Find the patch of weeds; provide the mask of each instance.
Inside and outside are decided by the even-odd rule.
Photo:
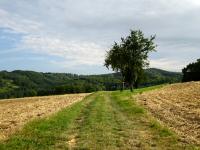
[[[174,134],[167,128],[160,125],[157,121],[153,120],[150,122],[150,128],[158,132],[160,137],[164,137],[173,136]]]
[[[136,105],[135,100],[134,101],[131,97],[131,92],[129,92],[125,91],[125,92],[121,94],[117,93],[113,93],[111,98],[113,99],[113,100],[117,105],[120,110],[127,113],[128,114],[133,116],[136,115],[141,115],[145,113],[145,112],[144,108],[140,107],[141,106]]]

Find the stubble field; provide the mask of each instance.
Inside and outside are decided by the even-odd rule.
[[[182,136],[182,140],[200,145],[200,82],[190,82],[188,83],[184,83],[176,84],[165,86],[163,88],[156,90],[144,93],[136,96],[137,100],[137,102],[145,106],[154,117],[160,120],[160,122],[166,125],[176,132],[181,138]]]
[[[8,138],[11,135],[22,128],[26,123],[34,119],[43,118],[41,117],[46,117],[76,102],[77,102],[81,101],[84,97],[88,95],[89,94],[69,94],[67,95],[53,96],[37,97],[23,98],[17,99],[1,100],[0,103],[0,140],[4,140]]]

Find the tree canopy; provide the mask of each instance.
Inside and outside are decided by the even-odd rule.
[[[182,71],[183,73],[183,82],[192,81],[199,81],[200,79],[200,60],[199,58],[196,62],[188,64]]]
[[[30,96],[36,96],[53,95],[57,94],[78,93],[93,92],[101,90],[109,91],[118,90],[120,89],[121,81],[121,74],[117,73],[97,75],[80,75],[65,73],[45,73],[29,71],[21,71],[16,71],[9,72],[5,71],[0,71],[0,99],[9,98],[23,97]],[[181,73],[171,72],[153,68],[145,70],[144,74],[146,75],[146,80],[139,85],[143,87],[167,83],[176,82],[180,82],[182,77]],[[128,85],[125,85],[126,90],[128,87]]]
[[[144,72],[144,68],[148,67],[149,66],[148,57],[149,52],[154,51],[155,51],[156,46],[154,43],[155,36],[150,36],[150,38],[145,38],[143,33],[141,32],[143,31],[138,30],[134,31],[132,29],[130,35],[125,38],[121,38],[121,42],[117,43],[115,42],[113,46],[107,53],[105,60],[105,65],[108,69],[110,66],[114,71],[119,72],[121,72],[123,79],[123,81],[129,84],[131,90],[132,92],[133,87],[137,88],[139,83],[141,82]]]

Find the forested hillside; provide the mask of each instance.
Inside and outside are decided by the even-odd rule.
[[[44,73],[29,71],[22,71],[18,70],[13,72],[1,71],[0,74],[0,98],[11,98],[20,97],[33,96],[52,95],[56,94],[75,93],[84,93],[102,90],[116,90],[120,89],[121,85],[121,75],[118,73],[98,75],[80,75],[65,73]],[[163,70],[153,68],[145,70],[146,77],[143,82],[140,86],[147,86],[168,83],[180,82],[182,77],[181,73],[168,72]]]

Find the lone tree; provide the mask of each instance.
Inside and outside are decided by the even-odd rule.
[[[182,80],[183,82],[194,81],[200,81],[200,60],[199,58],[196,62],[188,64],[182,71],[183,75],[183,79]]]
[[[138,88],[138,85],[141,81],[144,75],[144,68],[148,67],[149,66],[148,57],[149,52],[154,51],[155,51],[156,46],[154,43],[155,36],[150,36],[150,38],[145,38],[143,33],[140,30],[136,31],[131,30],[131,31],[130,35],[125,38],[121,38],[121,42],[119,44],[115,42],[113,46],[107,53],[105,60],[105,64],[104,64],[107,68],[111,67],[113,71],[120,72],[121,72],[123,78],[123,82],[127,82],[129,86],[131,91],[133,91],[133,87]]]

